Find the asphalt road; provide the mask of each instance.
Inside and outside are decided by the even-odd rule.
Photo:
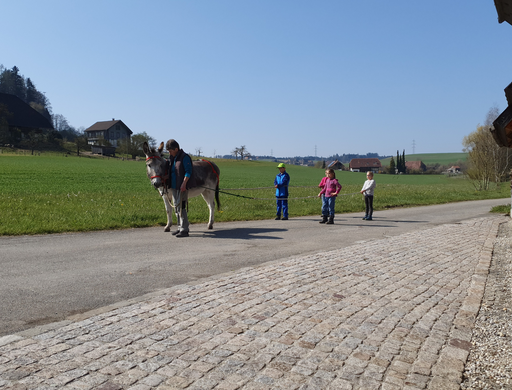
[[[270,261],[345,247],[357,242],[384,238],[486,215],[493,206],[510,203],[510,198],[456,203],[452,204],[381,211],[374,213],[374,221],[362,221],[362,214],[341,214],[336,216],[334,225],[319,225],[320,217],[299,217],[284,221],[271,220],[223,223],[216,223],[213,230],[206,230],[206,224],[192,225],[190,238],[177,238],[159,228],[151,228],[83,233],[12,237],[0,237],[0,337],[44,324],[63,320],[69,316],[134,298],[172,286]]]

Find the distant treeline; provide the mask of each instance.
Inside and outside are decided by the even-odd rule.
[[[284,159],[293,160],[297,160],[322,161],[320,160],[332,161],[337,160],[343,163],[349,163],[351,159],[362,158],[375,158],[382,159],[392,157],[390,156],[381,156],[377,153],[368,153],[363,155],[361,154],[345,154],[341,155],[337,154],[327,157],[309,156],[281,157],[267,156],[257,156],[251,155],[251,159],[268,160],[280,160]],[[235,155],[218,155],[217,158],[231,159],[235,159]]]

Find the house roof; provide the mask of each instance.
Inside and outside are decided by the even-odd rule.
[[[379,168],[382,166],[380,160],[377,158],[355,158],[357,159],[352,159],[348,165],[352,168]]]
[[[52,129],[54,128],[50,120],[45,117],[40,113],[15,95],[3,93],[0,93],[0,105],[4,105],[9,113],[5,118],[10,127],[15,127],[31,129]]]
[[[119,123],[123,124],[129,132],[130,135],[134,133],[120,120],[116,120],[114,119],[110,121],[101,121],[97,122],[90,127],[85,130],[86,132],[91,131],[103,131],[108,130],[115,125]]]
[[[405,165],[407,169],[418,170],[419,170],[423,169],[424,163],[423,165],[422,161],[406,161]]]
[[[338,164],[340,164],[343,168],[343,164],[337,160],[335,160],[331,162],[327,165],[327,168],[330,168],[337,165]]]
[[[501,23],[505,21],[512,25],[512,1],[510,0],[494,0],[495,5],[498,15],[498,22]]]

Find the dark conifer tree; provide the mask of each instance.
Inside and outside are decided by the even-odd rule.
[[[395,174],[395,170],[396,168],[395,162],[393,157],[391,157],[389,168],[389,173],[391,174]]]

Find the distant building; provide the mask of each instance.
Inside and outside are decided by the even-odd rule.
[[[405,165],[407,171],[419,171],[423,172],[426,171],[426,167],[424,163],[421,161],[406,161]]]
[[[116,147],[111,146],[95,145],[91,145],[91,151],[93,154],[97,154],[105,156],[115,156]]]
[[[121,120],[112,119],[111,121],[103,121],[97,122],[93,125],[85,130],[85,134],[90,145],[100,145],[102,140],[109,142],[112,147],[118,147],[123,139],[130,138],[133,133]]]
[[[33,131],[41,133],[48,130],[53,130],[54,128],[50,120],[15,95],[3,93],[0,93],[0,126],[3,122],[7,124],[9,131],[17,129],[23,134],[27,134]]]
[[[380,160],[377,158],[356,158],[351,160],[350,159],[349,167],[350,171],[355,172],[367,172],[369,171],[378,173],[382,166]]]
[[[335,170],[343,170],[344,166],[342,163],[337,160],[335,160],[331,162],[327,165],[327,168],[331,168]]]
[[[450,166],[452,167],[448,168],[446,172],[449,173],[457,174],[455,173],[461,173],[461,170],[459,166]]]

